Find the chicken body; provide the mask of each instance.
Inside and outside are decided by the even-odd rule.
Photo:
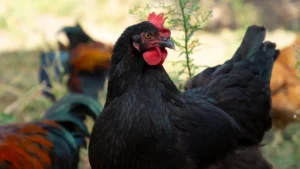
[[[217,67],[207,69],[202,75],[210,77],[199,87],[182,93],[176,87],[161,64],[167,53],[165,47],[173,48],[168,36],[168,31],[155,25],[164,19],[154,22],[143,22],[132,26],[126,29],[117,41],[113,51],[108,88],[107,99],[102,113],[97,120],[93,128],[89,150],[89,158],[92,169],[113,169],[117,168],[130,169],[202,169],[210,167],[227,168],[231,166],[224,165],[231,153],[243,147],[254,147],[258,146],[265,133],[271,126],[271,118],[270,114],[271,102],[269,82],[274,61],[279,52],[275,48],[275,44],[268,42],[263,43],[266,31],[263,27],[253,26],[249,27],[244,38],[243,42],[231,60]],[[264,169],[270,168],[266,161]],[[158,14],[157,18],[163,17]],[[232,168],[236,165],[232,163]]]

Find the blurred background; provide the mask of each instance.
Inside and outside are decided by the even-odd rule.
[[[78,20],[85,32],[95,40],[112,45],[126,27],[139,21],[137,17],[129,14],[129,10],[136,5],[154,4],[160,1],[153,0],[84,0],[45,0],[41,1],[25,0],[0,0],[0,112],[6,113],[7,121],[24,122],[39,119],[43,113],[52,103],[40,95],[41,86],[38,81],[38,69],[40,62],[40,51],[47,51],[55,47],[58,39],[67,43],[66,36],[56,34],[58,30],[65,26],[73,26]],[[230,58],[240,44],[246,29],[249,25],[255,24],[264,25],[268,31],[266,40],[275,41],[280,49],[294,44],[297,33],[300,29],[300,0],[274,0],[270,1],[250,0],[199,0],[200,8],[204,10],[212,9],[213,15],[205,25],[203,31],[195,34],[201,43],[200,49],[192,54],[195,64],[211,66],[223,63],[226,59]],[[266,146],[262,149],[266,156],[276,168],[287,169],[300,169],[300,127],[296,122],[281,127],[272,129],[265,139]],[[179,51],[170,51],[166,64],[166,69],[172,75],[177,73],[171,62],[178,60]],[[57,83],[54,87],[56,94],[61,96],[67,92],[64,86]],[[83,149],[81,168],[88,169],[87,154]],[[295,93],[300,92],[300,87],[289,99],[297,100],[300,96]],[[296,61],[288,64],[291,68],[296,68]],[[297,107],[293,107],[294,114],[288,116],[295,118]],[[282,97],[278,102],[291,102]],[[174,36],[181,33],[176,31]],[[289,57],[296,57],[292,53]],[[100,101],[104,104],[104,97]]]

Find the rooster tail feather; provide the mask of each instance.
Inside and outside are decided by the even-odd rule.
[[[66,129],[62,127],[58,127],[46,124],[46,125],[42,127],[47,131],[47,136],[46,136],[52,143],[53,146],[54,144],[53,151],[54,155],[55,153],[55,158],[53,159],[52,160],[55,165],[56,166],[60,168],[77,168],[77,163],[79,160],[79,156],[78,152],[81,145],[82,147],[84,144],[80,142],[77,142],[71,132]]]
[[[75,137],[79,134],[86,136],[90,136],[87,128],[85,124],[84,123],[85,117],[88,116],[94,119],[94,120],[97,118],[101,111],[103,107],[99,104],[97,100],[94,99],[89,96],[82,94],[68,94],[58,101],[54,103],[54,104],[45,114],[43,118],[43,119],[47,120],[51,120],[56,122],[68,129],[71,128],[76,128],[80,130],[75,133]],[[75,132],[75,130],[71,131]]]
[[[55,52],[52,51],[47,53],[45,52],[41,52],[40,57],[39,77],[39,82],[40,84],[45,83],[45,88],[42,89],[42,95],[43,95],[48,98],[52,101],[56,101],[56,97],[55,96],[52,92],[51,90],[53,86],[49,74],[50,73],[46,70],[49,69],[51,67],[53,67],[54,75],[55,80],[59,83],[62,83],[62,75],[63,75],[69,72],[68,63],[69,58],[68,53],[63,51],[59,52],[59,60],[61,64],[63,67],[64,71],[62,72],[60,69],[57,61]]]
[[[48,67],[48,63],[47,58],[48,60],[47,54],[45,52],[41,52],[40,59],[39,76],[39,80],[40,84],[45,83],[45,88],[42,89],[42,95],[43,95],[48,98],[52,101],[56,101],[56,99],[55,95],[51,92],[52,84],[50,78],[46,69]],[[49,58],[51,58],[50,56]],[[51,61],[50,59],[49,61]],[[54,57],[53,58],[54,60]]]
[[[39,124],[43,129],[47,131],[47,139],[51,140],[52,144],[56,146],[53,147],[53,152],[55,155],[55,159],[52,159],[55,165],[61,168],[77,168],[78,163],[79,159],[79,151],[80,147],[87,147],[87,144],[85,138],[90,135],[87,127],[84,122],[86,116],[96,119],[102,110],[102,107],[98,101],[94,99],[89,96],[82,94],[68,94],[59,100],[55,102],[45,114]],[[54,121],[54,125],[50,125],[53,123]]]

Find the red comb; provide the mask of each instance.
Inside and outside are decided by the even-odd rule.
[[[151,12],[153,13],[150,13],[148,17],[148,21],[154,25],[159,31],[161,35],[162,36],[168,38],[170,37],[170,33],[171,34],[169,29],[164,28],[163,24],[164,24],[165,19],[167,19],[167,17],[163,18],[164,13],[161,13],[157,15],[156,16],[155,12]]]

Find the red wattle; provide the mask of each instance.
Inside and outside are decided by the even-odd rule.
[[[157,48],[146,52],[144,52],[143,57],[144,59],[147,63],[148,64],[152,66],[158,65],[162,65],[164,62],[167,56],[167,50],[165,48],[161,49],[159,47],[155,47]]]

